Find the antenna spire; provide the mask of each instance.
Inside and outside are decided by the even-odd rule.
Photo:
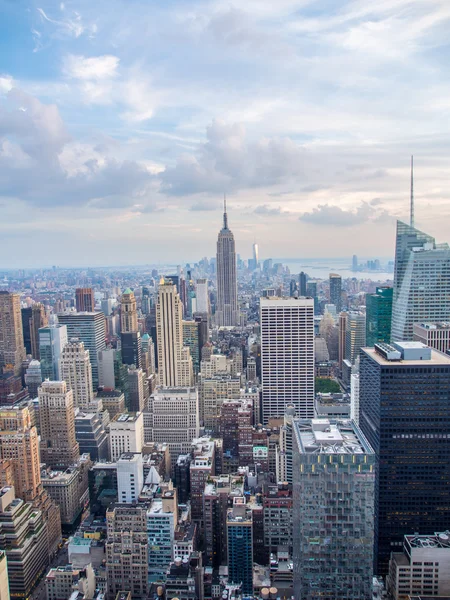
[[[414,158],[412,154],[411,159],[411,180],[410,201],[410,225],[413,229],[414,227]]]
[[[226,200],[226,195],[224,192],[224,206],[223,223],[223,227],[224,229],[228,229],[227,213]]]

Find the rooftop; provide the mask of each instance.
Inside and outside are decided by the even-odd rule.
[[[372,347],[368,348],[366,347],[361,350],[379,364],[383,366],[450,366],[450,357],[431,348],[431,358],[426,360],[416,359],[405,359],[399,358],[395,360],[395,362],[386,358]],[[420,343],[421,342],[409,342],[409,344]],[[405,345],[405,342],[401,343]]]
[[[364,437],[353,421],[346,420],[313,419],[311,420],[300,420],[294,422],[294,428],[302,453],[309,454],[373,454],[373,451]]]

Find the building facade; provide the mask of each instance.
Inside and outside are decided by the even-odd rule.
[[[42,380],[48,379],[54,381],[59,381],[61,378],[59,366],[59,362],[63,349],[68,342],[67,326],[63,325],[57,325],[39,329],[39,343]]]
[[[393,288],[386,286],[376,287],[376,292],[373,294],[366,294],[366,344],[369,348],[378,342],[390,343],[391,335],[392,308],[393,292]]]
[[[23,335],[21,307],[20,302],[20,294],[16,293],[11,293],[2,290],[0,293],[0,368],[12,369],[15,375],[21,375],[22,369],[22,364],[26,357]]]
[[[234,235],[228,227],[227,213],[225,208],[223,218],[223,226],[218,236],[216,261],[217,269],[217,299],[215,319],[218,326],[235,326],[239,325],[239,313],[237,297],[237,283],[236,260],[235,244]]]

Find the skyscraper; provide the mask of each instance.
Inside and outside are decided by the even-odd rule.
[[[353,311],[346,314],[345,348],[345,359],[353,365],[358,357],[360,348],[366,345],[366,314],[359,312]]]
[[[89,350],[89,355],[92,367],[92,376],[94,389],[97,389],[99,383],[98,368],[98,353],[105,348],[106,327],[105,322],[105,315],[101,312],[82,312],[78,313],[70,312],[58,314],[58,320],[61,325],[67,325],[67,330],[68,338],[79,338],[84,344],[86,349]]]
[[[217,247],[217,293],[216,316],[216,324],[219,326],[234,326],[239,325],[239,314],[237,296],[236,256],[234,235],[228,227],[226,204],[224,201],[223,226],[218,236]]]
[[[260,299],[262,396],[263,422],[267,423],[270,417],[282,418],[288,405],[294,405],[299,418],[312,418],[314,414],[314,304],[312,298],[288,298],[270,297]]]
[[[307,284],[306,275],[302,270],[299,275],[299,296],[306,296],[307,294]]]
[[[193,367],[189,348],[183,346],[183,329],[182,324],[183,310],[179,295],[171,280],[162,280],[159,287],[156,311],[158,350],[158,364],[160,384],[164,387],[178,387],[191,386],[193,382]]]
[[[259,252],[258,245],[255,241],[253,244],[253,254],[254,268],[255,270],[258,269],[259,261]]]
[[[68,342],[67,325],[57,325],[43,328],[39,330],[39,346],[42,377],[42,380],[49,379],[53,381],[60,380],[59,360],[63,349]]]
[[[330,303],[336,305],[336,312],[340,313],[342,309],[342,279],[340,275],[331,273],[329,277],[330,295]]]
[[[68,388],[73,391],[73,396],[74,406],[79,408],[83,411],[92,412],[97,412],[98,402],[94,400],[92,381],[92,369],[89,355],[89,351],[85,349],[84,343],[76,338],[72,338],[62,351],[60,362],[60,373],[61,379],[65,381]]]
[[[31,354],[31,340],[30,323],[32,315],[32,306],[21,309],[22,325],[24,344],[26,351],[26,355]]]
[[[246,502],[244,497],[233,497],[233,508],[229,509],[227,516],[227,536],[228,558],[228,573],[230,582],[236,584],[242,584],[242,593],[246,596],[253,596],[253,535],[252,510],[246,506]]]
[[[390,343],[391,335],[392,305],[393,292],[393,288],[387,286],[377,287],[375,294],[366,294],[366,344],[369,348],[378,342]]]
[[[375,469],[375,454],[354,422],[343,421],[331,422],[327,419],[293,421],[293,501],[294,597],[303,600],[311,600],[321,597],[336,600],[372,600]]]
[[[209,299],[208,288],[208,279],[197,279],[196,284],[196,304],[195,313],[204,313],[208,314],[210,311]]]
[[[39,389],[39,412],[41,436],[41,461],[53,468],[67,468],[75,463],[79,456],[79,447],[75,435],[75,421],[73,397],[73,391],[68,389],[65,381],[44,381]]]
[[[363,348],[360,355],[359,421],[361,429],[376,453],[378,466],[376,477],[375,512],[375,555],[378,560],[377,570],[378,575],[386,575],[390,553],[400,549],[405,534],[427,534],[448,528],[448,509],[450,502],[450,461],[450,413],[448,409],[450,398],[450,357],[424,346],[418,342],[399,342],[392,345],[376,344],[374,348]]]
[[[95,302],[94,293],[92,288],[76,288],[76,308],[77,312],[95,312]]]
[[[413,324],[423,322],[449,321],[450,317],[450,249],[448,244],[436,244],[434,238],[398,220],[397,229],[395,263],[391,337],[392,341],[413,340]]]
[[[40,360],[39,335],[39,329],[48,326],[48,320],[46,314],[44,305],[41,303],[35,303],[32,307],[32,315],[30,323],[31,352],[34,359]]]
[[[128,288],[123,292],[121,299],[121,333],[136,332],[138,331],[137,313],[137,308],[135,296],[133,292]]]
[[[26,357],[23,337],[21,308],[20,303],[20,294],[4,291],[0,291],[0,369],[3,367],[12,368],[15,375],[21,375],[22,368],[22,364]]]
[[[25,384],[28,388],[28,392],[31,398],[37,398],[38,394],[38,388],[42,382],[42,375],[40,362],[37,360],[32,360],[29,365],[26,371],[24,378]]]

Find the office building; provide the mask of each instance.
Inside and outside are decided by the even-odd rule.
[[[286,482],[280,482],[274,486],[274,484],[268,485],[263,494],[264,544],[270,552],[276,553],[279,546],[287,546],[289,554],[292,557],[293,547],[293,512],[292,485]]]
[[[95,312],[95,301],[94,292],[92,288],[77,288],[75,293],[76,307],[76,312]]]
[[[47,600],[62,600],[72,598],[75,592],[77,596],[82,595],[83,600],[89,600],[95,598],[96,586],[96,579],[94,570],[92,565],[88,563],[84,569],[75,568],[70,564],[51,568],[47,574],[45,580],[45,585],[47,596]]]
[[[160,282],[156,310],[157,333],[158,343],[158,371],[160,384],[164,387],[181,387],[193,385],[193,373],[192,360],[189,348],[183,347],[183,328],[182,324],[183,310],[179,295],[171,280],[165,281]]]
[[[150,398],[148,411],[144,411],[145,442],[168,443],[173,467],[179,455],[189,453],[191,449],[191,441],[199,436],[199,404],[197,388],[157,388]]]
[[[10,596],[8,576],[7,561],[6,554],[4,551],[0,551],[0,600],[10,600]]]
[[[181,556],[176,556],[175,561],[171,563],[166,573],[165,584],[166,600],[175,600],[176,598],[186,600],[204,600],[204,569],[202,565],[202,554],[199,552],[193,552],[183,560]]]
[[[109,454],[108,436],[103,423],[103,415],[96,412],[90,412],[78,411],[75,417],[75,434],[81,454],[89,454],[92,461],[108,460]]]
[[[350,418],[355,421],[356,424],[359,425],[359,415],[360,411],[359,407],[360,399],[359,401],[360,388],[359,371],[359,367],[357,372],[352,372],[350,379]]]
[[[115,600],[118,592],[124,590],[130,592],[133,599],[140,600],[146,600],[148,589],[148,548],[147,525],[147,508],[145,504],[113,504],[107,511],[106,570],[107,574],[107,600]]]
[[[336,307],[336,312],[340,313],[342,309],[342,279],[340,275],[331,273],[329,277],[329,286],[330,294],[329,292],[330,303]]]
[[[436,244],[434,238],[398,220],[397,227],[394,281],[392,316],[391,341],[411,341],[413,337],[413,323],[445,321],[449,320],[450,310],[450,249],[448,244]]]
[[[217,247],[217,298],[215,318],[217,326],[239,326],[239,311],[237,297],[237,284],[235,244],[234,235],[228,227],[227,211],[224,205],[223,226],[218,236]]]
[[[390,552],[401,549],[404,535],[444,531],[448,526],[448,507],[450,503],[450,486],[442,483],[450,480],[450,413],[448,409],[450,398],[450,358],[417,342],[398,342],[392,346],[380,344],[371,349],[363,347],[360,357],[360,389],[359,393],[360,427],[375,451],[379,466],[377,473],[375,526],[375,554],[377,558],[377,574],[387,575]]]
[[[60,370],[61,380],[65,381],[68,388],[73,391],[74,406],[82,411],[93,412],[98,412],[101,408],[98,400],[94,398],[92,382],[92,370],[89,352],[85,347],[83,342],[76,338],[72,338],[65,346],[61,354],[60,363]]]
[[[229,583],[236,584],[242,586],[242,594],[248,596],[253,596],[253,534],[252,511],[246,504],[245,497],[233,497],[233,507],[228,510],[226,523],[227,529],[228,571]]]
[[[346,314],[345,348],[345,359],[353,365],[359,355],[359,352],[362,347],[366,345],[366,316],[364,313],[351,311]]]
[[[345,359],[346,345],[346,336],[347,326],[348,312],[342,312],[339,314],[338,329],[338,364],[340,373],[342,373],[343,367],[343,363]]]
[[[142,364],[142,347],[140,333],[139,331],[135,332],[125,332],[121,333],[121,355],[123,364],[140,368]]]
[[[41,441],[40,447],[41,459],[47,466],[54,468],[66,468],[75,463],[79,457],[79,446],[76,440],[75,434],[73,390],[67,388],[66,381],[44,381],[39,389],[39,410]]]
[[[352,271],[356,272],[358,269],[358,259],[357,255],[353,255],[352,260]]]
[[[114,462],[118,460],[123,453],[141,453],[144,442],[144,432],[143,413],[137,413],[125,413],[117,415],[111,421],[109,425],[110,459]]]
[[[92,378],[94,390],[96,390],[99,384],[98,359],[98,353],[105,348],[105,338],[106,334],[105,317],[102,312],[81,312],[79,313],[63,313],[58,315],[58,320],[61,325],[66,325],[67,329],[68,339],[77,338],[84,343],[85,349],[89,351],[89,355],[92,368]]]
[[[20,302],[20,294],[0,290],[0,369],[13,370],[15,375],[21,375],[22,371],[22,364],[26,357],[23,335],[22,324],[22,318]]]
[[[46,314],[44,305],[40,303],[35,303],[32,307],[32,314],[30,324],[31,353],[34,359],[40,360],[39,332],[39,328],[40,329],[48,326],[48,320]]]
[[[210,312],[209,294],[208,289],[208,279],[196,279],[196,308],[194,312],[199,313],[209,314]]]
[[[423,344],[439,351],[445,353],[450,349],[450,322],[440,322],[436,323],[415,323],[413,327],[413,340],[423,343]]]
[[[403,548],[398,552],[392,552],[389,567],[389,573],[386,580],[386,586],[389,598],[393,600],[404,600],[414,595],[425,599],[433,597],[450,597],[450,531],[446,531],[428,535],[405,535],[403,542]]]
[[[115,356],[117,351],[112,348],[106,348],[98,353],[99,381],[99,386],[103,388],[114,389],[115,387],[115,373],[114,368]]]
[[[111,421],[117,414],[125,413],[125,396],[123,392],[119,390],[109,389],[106,389],[98,391],[97,398],[102,401],[103,410],[108,411]]]
[[[385,286],[381,287],[377,287],[375,294],[366,294],[366,345],[370,347],[379,342],[390,343],[391,335],[392,306],[393,294],[393,288]]]
[[[15,496],[14,487],[6,487],[0,490],[0,550],[6,554],[9,583],[10,597],[28,598],[38,579],[43,573],[49,561],[47,542],[46,526],[41,511],[36,509],[30,504]],[[2,590],[6,589],[3,582]]]
[[[21,309],[22,328],[24,344],[26,352],[26,355],[31,355],[31,340],[30,323],[32,315],[32,308],[31,306],[24,308]]]
[[[110,316],[113,311],[113,300],[109,298],[105,298],[103,299],[102,299],[100,304],[101,308],[101,310],[107,319]]]
[[[129,392],[128,407],[131,412],[142,412],[146,406],[148,398],[148,392],[146,384],[146,375],[141,368],[130,367],[132,368],[128,368],[128,394]]]
[[[285,298],[273,297],[260,299],[262,399],[263,422],[267,423],[270,417],[283,417],[287,405],[294,405],[299,416],[305,418],[314,417],[314,306],[312,298]]]
[[[25,384],[28,389],[28,391],[30,398],[37,398],[38,394],[38,389],[42,382],[41,366],[39,360],[32,360],[27,368],[24,378]]]
[[[175,531],[178,520],[178,504],[177,500],[176,489],[168,488],[167,491],[162,490],[161,498],[154,498],[147,512],[147,533],[149,548],[149,562],[148,566],[149,574],[149,580],[152,582],[165,580],[166,572],[170,564],[174,557],[173,550]]]
[[[42,472],[42,483],[44,488],[48,494],[60,509],[61,523],[63,527],[70,531],[74,528],[79,520],[83,510],[87,504],[89,499],[89,494],[87,484],[87,477],[83,477],[82,473],[77,465],[73,465],[65,470],[54,470],[50,469]]]
[[[68,342],[67,325],[57,325],[39,329],[39,345],[42,380],[48,379],[54,381],[59,381],[61,378],[59,366],[59,362],[63,349]]]
[[[196,375],[199,371],[200,361],[199,328],[198,322],[191,320],[189,321],[183,320],[182,324],[183,336],[183,345],[189,349],[192,360],[193,370]]]
[[[321,597],[336,600],[372,600],[375,475],[375,454],[357,426],[352,421],[332,421],[325,419],[293,421],[293,499],[294,597],[305,600]]]
[[[299,275],[299,287],[298,285],[299,292],[299,296],[306,296],[307,294],[307,284],[306,275],[302,270]]]
[[[117,462],[117,474],[118,496],[118,501],[122,503],[129,503],[136,502],[144,484],[143,465],[142,454],[138,453],[132,453],[126,452],[121,455]]]
[[[210,377],[199,377],[199,389],[200,411],[201,419],[206,430],[213,432],[218,432],[222,404],[224,400],[240,398],[241,378],[237,376],[233,376],[226,372],[213,375]]]
[[[200,438],[192,440],[192,460],[190,463],[190,481],[191,503],[191,518],[196,521],[201,521],[203,518],[203,495],[206,481],[210,479],[215,473],[215,443],[208,438]]]

